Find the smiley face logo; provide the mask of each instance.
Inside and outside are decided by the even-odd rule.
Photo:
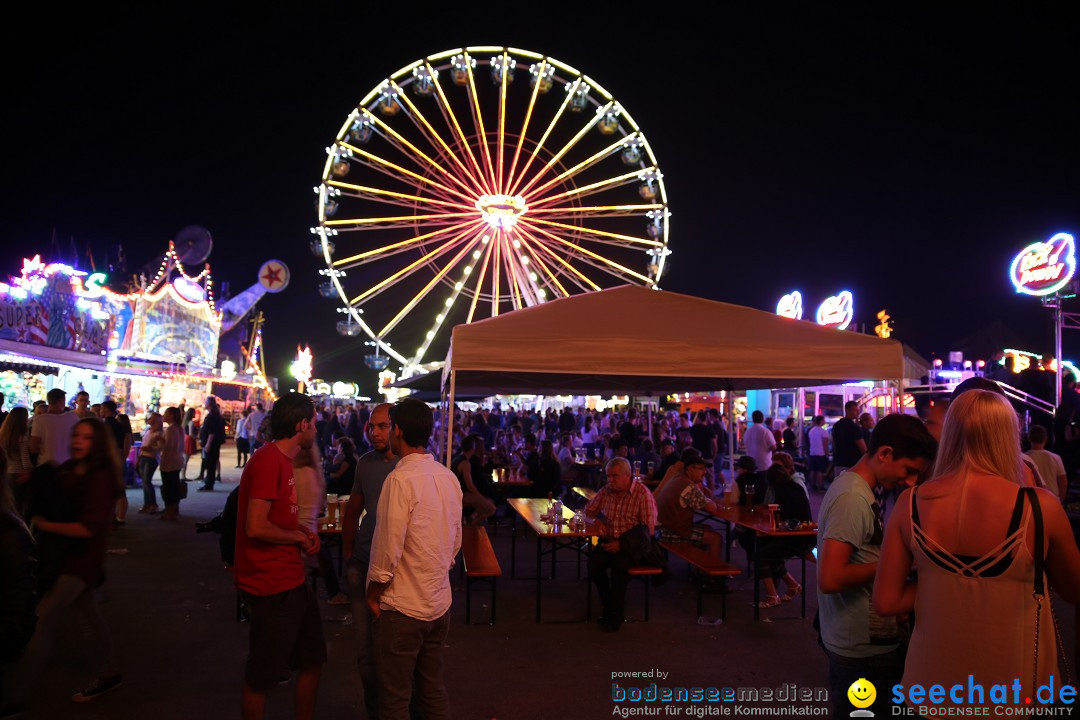
[[[851,704],[856,708],[863,709],[870,707],[876,699],[876,689],[874,685],[863,677],[851,684],[847,692],[847,696]]]

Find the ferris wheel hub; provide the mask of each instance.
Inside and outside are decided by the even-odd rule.
[[[526,212],[527,206],[524,198],[520,195],[493,194],[481,196],[474,205],[480,212],[483,219],[494,229],[509,229],[515,226],[519,217]]]

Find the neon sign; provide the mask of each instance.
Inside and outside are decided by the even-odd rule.
[[[827,298],[818,308],[816,314],[817,324],[842,330],[847,329],[853,318],[853,297],[851,292],[845,290],[834,296]]]
[[[1067,285],[1074,276],[1076,268],[1075,241],[1072,235],[1065,233],[1058,233],[1045,242],[1037,242],[1030,245],[1023,250],[1014,258],[1010,268],[1010,277],[1017,292],[1037,296],[1043,296],[1055,293]]]
[[[803,315],[803,305],[801,293],[798,291],[794,291],[781,298],[776,307],[776,314],[783,317],[787,317],[792,319],[801,320]]]

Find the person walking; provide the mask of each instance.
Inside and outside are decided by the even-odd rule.
[[[203,453],[202,467],[200,471],[200,476],[204,477],[204,484],[198,488],[198,492],[212,492],[218,477],[220,461],[220,450],[225,441],[225,423],[216,399],[212,396],[208,396],[205,405],[205,414],[199,433],[199,438]]]
[[[89,647],[94,657],[97,678],[70,699],[75,702],[88,702],[119,687],[122,683],[110,631],[93,596],[104,580],[104,560],[115,498],[116,480],[120,473],[118,454],[112,434],[103,421],[85,418],[74,425],[70,442],[70,459],[57,469],[56,490],[48,504],[33,508],[32,526],[37,536],[42,560],[40,579],[44,594],[38,605],[38,625],[19,665],[23,675],[16,688],[15,705],[25,701],[34,688],[67,612],[78,612],[94,637]],[[46,545],[53,549],[46,553]]]

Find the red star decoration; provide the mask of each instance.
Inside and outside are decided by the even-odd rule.
[[[282,282],[281,275],[282,270],[281,266],[268,266],[265,273],[262,278],[270,288],[276,284],[280,284]]]

